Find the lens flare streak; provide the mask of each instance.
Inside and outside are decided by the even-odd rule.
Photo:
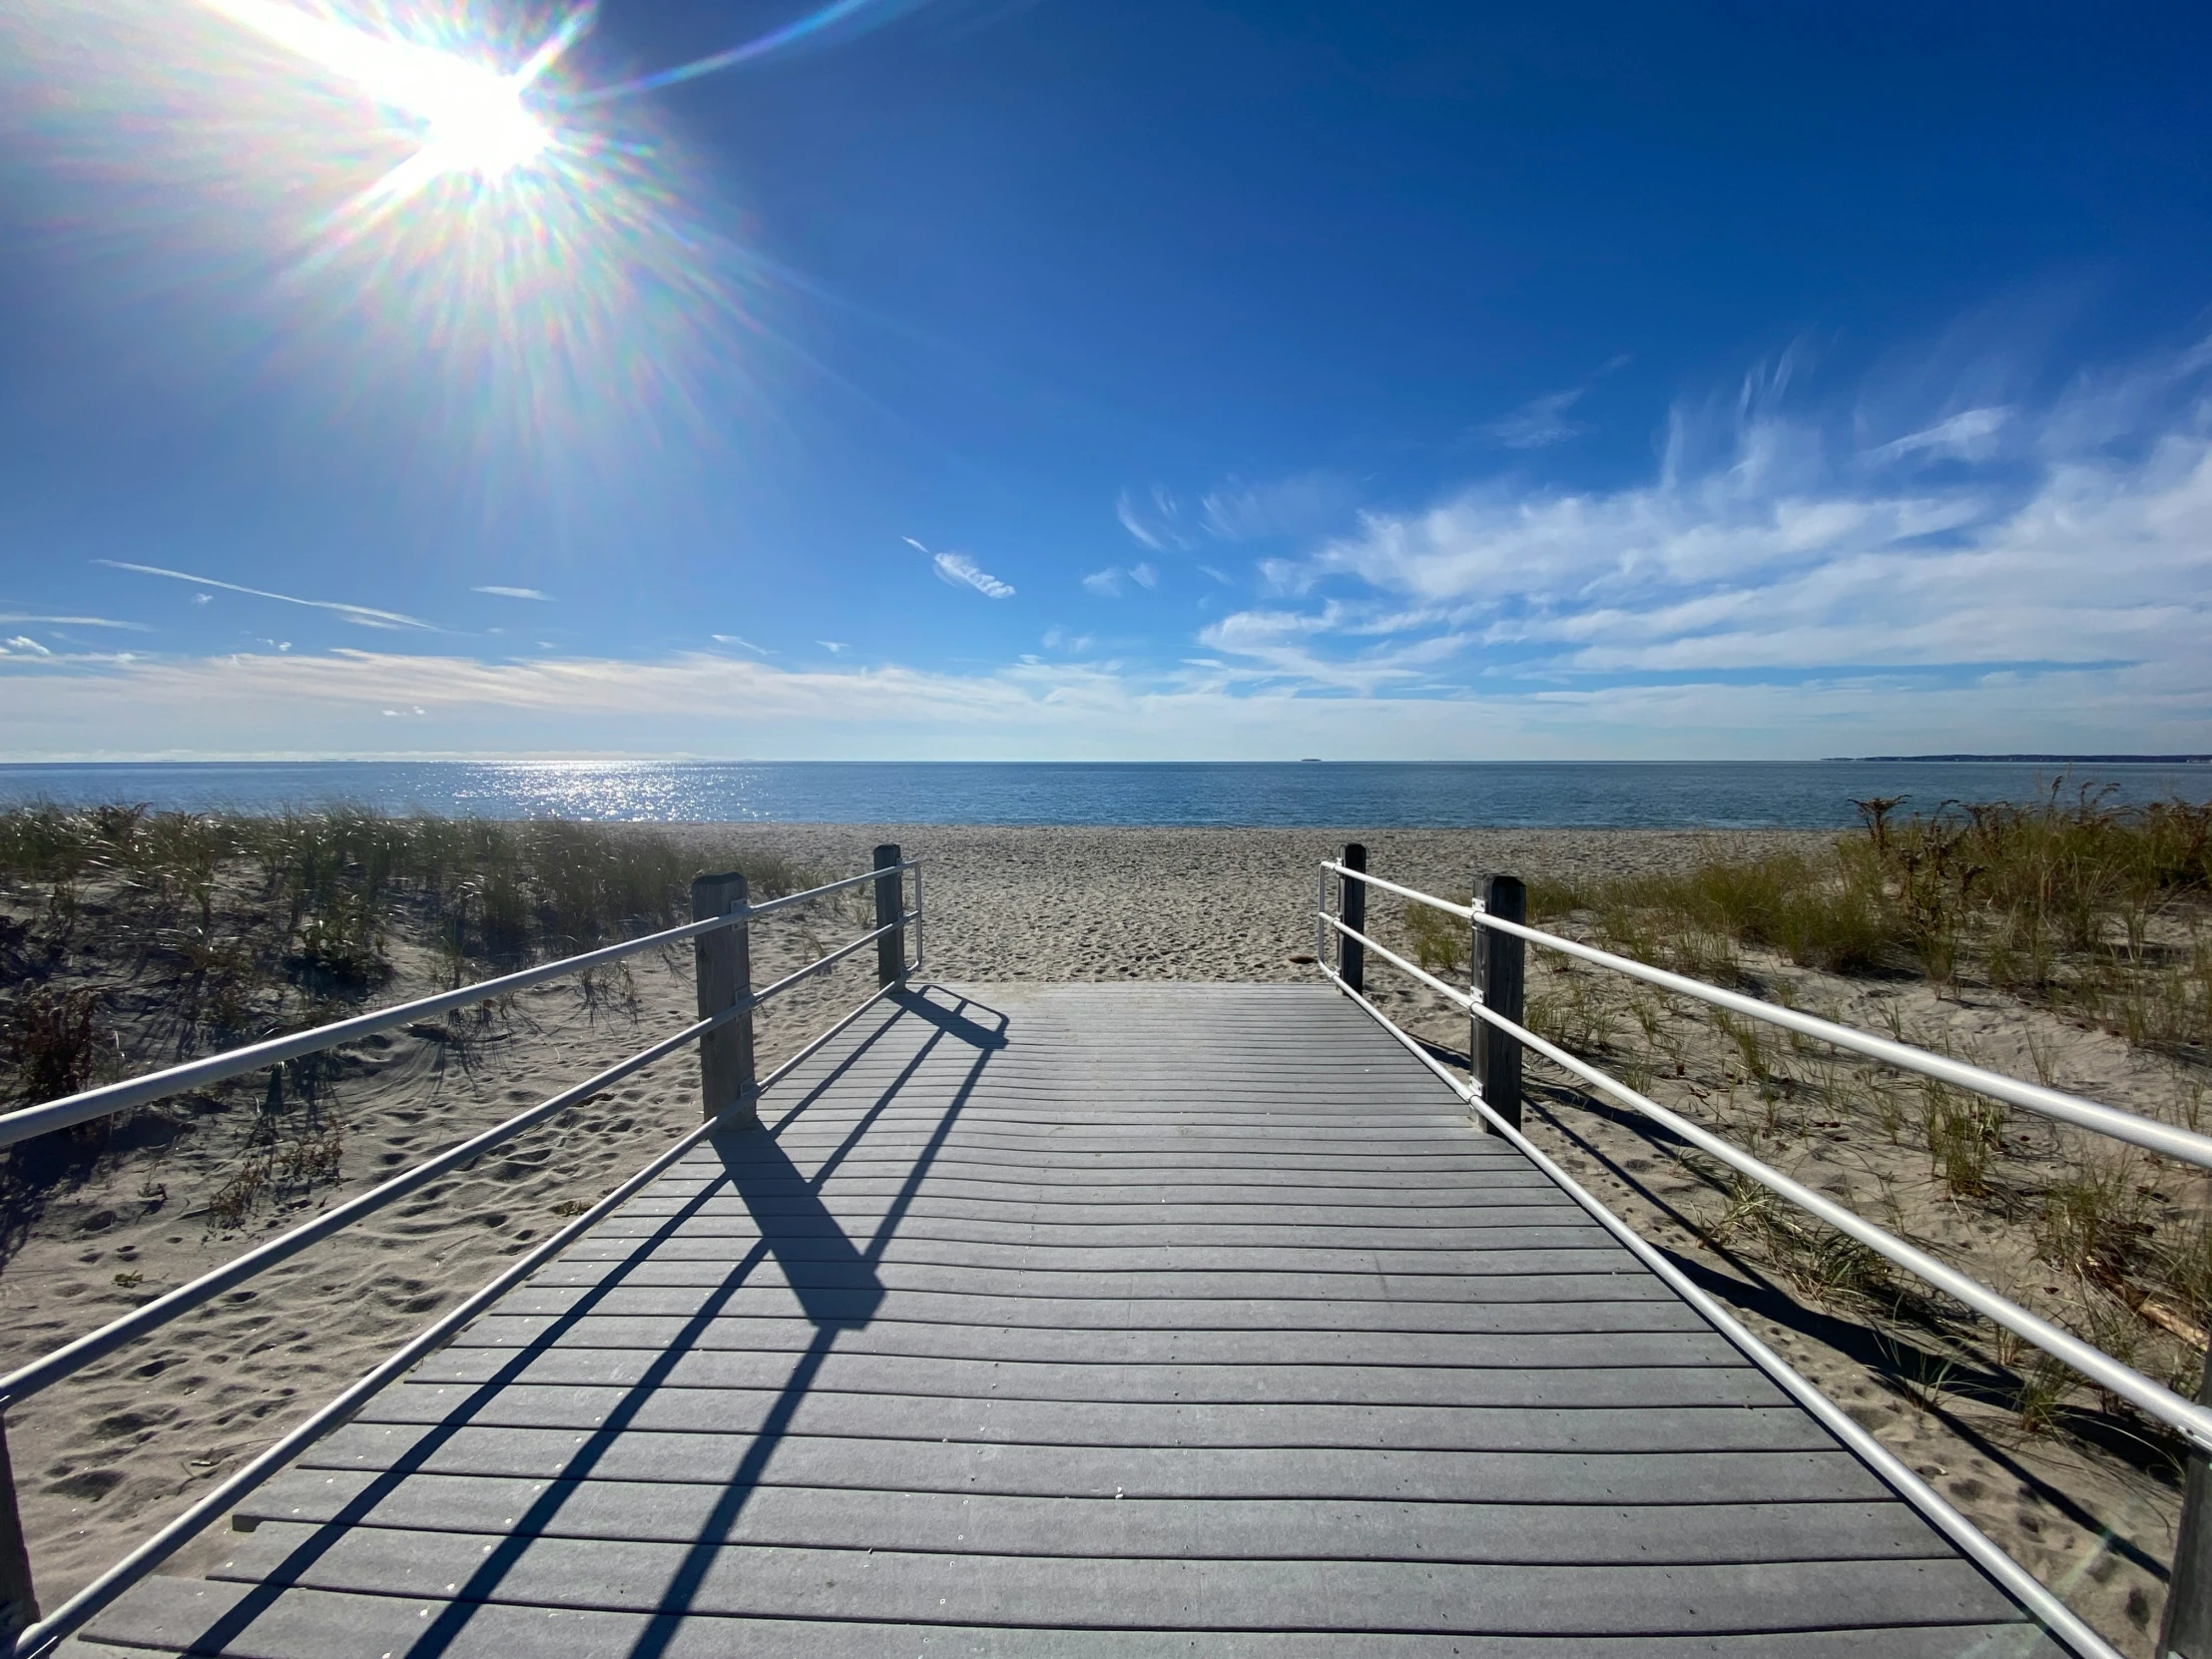
[[[422,148],[363,192],[351,206],[385,211],[412,198],[433,180],[446,174],[467,173],[491,182],[536,159],[553,141],[551,132],[524,104],[523,94],[578,39],[591,20],[588,10],[574,12],[510,75],[458,54],[410,41],[391,39],[307,13],[276,0],[202,0],[210,9],[352,85],[374,103],[420,124]]]
[[[870,10],[881,13],[904,8],[898,0],[833,0],[816,11],[742,45],[670,68],[572,96],[570,104],[581,107],[633,96],[707,76],[767,56]],[[919,0],[904,0],[906,6]]]

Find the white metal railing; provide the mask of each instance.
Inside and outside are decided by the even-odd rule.
[[[726,1121],[725,1106],[751,1114],[756,1098],[922,967],[920,865],[885,846],[869,871],[757,904],[745,900],[743,877],[715,877],[715,892],[736,894],[726,909],[650,935],[0,1116],[0,1147],[297,1057],[651,949],[690,940],[742,964],[750,951],[727,955],[754,919],[865,883],[875,883],[877,925],[757,991],[740,974],[722,1006],[608,1068],[1,1378],[0,1411],[13,1406],[231,1289],[707,1035],[737,1023],[749,1029],[755,1009],[875,941],[881,945],[877,989],[764,1078],[732,1077],[731,1098],[644,1167],[408,1342],[402,1349],[292,1429],[50,1614],[38,1619],[13,1483],[0,1490],[0,1639],[10,1635],[9,1612],[36,1619],[12,1634],[11,1659],[43,1655],[316,1439],[347,1420],[362,1401],[413,1365]],[[905,909],[902,888],[905,871],[914,873],[914,907]],[[0,1468],[6,1467],[5,1427],[0,1425]],[[741,1048],[750,1069],[751,1038]],[[910,927],[913,956],[904,953]]]
[[[883,871],[871,871],[669,928],[658,932],[328,1024],[248,1045],[0,1116],[0,1148],[49,1132],[219,1082],[654,949],[674,945],[879,878]],[[915,870],[916,906],[920,901],[918,863],[908,859],[896,867]],[[758,993],[764,1000],[781,987]]]
[[[1521,1022],[1519,963],[1498,977],[1512,1008],[1490,1007],[1482,981],[1463,991],[1382,944],[1365,930],[1365,891],[1372,886],[1466,920],[1475,934],[1547,948],[1734,1012],[2200,1167],[2212,1167],[2212,1138],[1703,983],[1490,913],[1484,903],[1460,904],[1367,873],[1364,848],[1351,846],[1346,861],[1324,860],[1316,916],[1316,959],[1320,969],[1499,1134],[1532,1160],[1626,1248],[1700,1312],[2079,1654],[2118,1659],[2118,1651],[1824,1393],[1757,1339],[1664,1255],[1580,1186],[1520,1131],[1518,1098],[1486,1100],[1480,1080],[1484,1045],[1470,1041],[1471,1080],[1463,1081],[1424,1045],[1394,1023],[1365,992],[1364,963],[1369,952],[1465,1010],[1482,1027],[1527,1048],[2045,1352],[2180,1434],[2192,1450],[2160,1651],[2175,1659],[2201,1654],[2200,1639],[2212,1623],[2200,1561],[2212,1550],[2212,1408],[2186,1398],[1898,1237],[1874,1225],[1537,1034]],[[1328,910],[1331,877],[1356,925]],[[1332,937],[1339,943],[1335,967],[1325,946]],[[2212,1361],[2208,1361],[2205,1393],[2212,1400]]]
[[[1331,862],[1323,864],[1325,883],[1330,873],[1352,878],[1496,931],[1841,1048],[2202,1167],[2212,1168],[2212,1138],[2133,1113],[1734,992],[1502,918]]]
[[[1362,947],[1546,1059],[2018,1336],[2173,1429],[2201,1450],[2212,1451],[2212,1412],[1904,1240],[1855,1214],[1539,1035],[1473,993],[1453,986],[1328,911],[1325,899],[1318,918],[1323,928]],[[1377,887],[1520,940],[1537,944],[1822,1040],[2188,1161],[2212,1167],[2212,1140],[2104,1105],[2070,1096],[1647,966],[1535,928],[1377,877],[1341,862],[1325,862],[1323,875]],[[1471,1104],[1481,1093],[1437,1068]],[[1348,990],[1365,989],[1348,983],[1321,955],[1322,969]]]

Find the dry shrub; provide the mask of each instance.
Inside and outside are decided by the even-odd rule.
[[[100,1016],[101,995],[90,987],[64,991],[42,987],[21,993],[9,1011],[5,1036],[6,1051],[15,1071],[15,1094],[24,1105],[60,1099],[97,1085],[112,1070],[115,1057],[113,1041]]]

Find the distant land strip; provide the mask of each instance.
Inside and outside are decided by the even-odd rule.
[[[2212,754],[2139,755],[2135,754],[1929,754],[1825,758],[1832,761],[1846,761],[1892,763],[1950,763],[1983,762],[2000,763],[2169,765],[2182,764],[2212,764]]]

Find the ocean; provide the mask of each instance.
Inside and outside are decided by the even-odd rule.
[[[1835,762],[1803,763],[675,763],[544,765],[453,762],[0,765],[0,804],[145,802],[159,808],[260,811],[338,804],[459,816],[637,821],[1388,828],[1506,828],[1845,829],[1857,823],[1856,800],[1903,796],[1910,812],[1955,802],[2036,801],[2056,786],[2068,802],[2084,783],[2108,789],[2111,802],[2137,805],[2165,798],[2212,802],[2212,765],[2097,763],[2076,768],[2012,762]]]

